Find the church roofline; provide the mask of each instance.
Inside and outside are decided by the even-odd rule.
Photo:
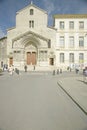
[[[70,18],[87,18],[87,14],[56,14],[52,16],[56,19],[58,19],[63,18],[61,19]]]
[[[35,4],[32,3],[30,4],[22,9],[21,9],[15,13],[17,14],[29,7],[33,7],[38,9],[47,14],[47,11],[44,10],[35,5]]]
[[[4,39],[7,39],[7,36],[3,36],[5,37],[1,37],[0,40],[0,41]]]
[[[7,31],[9,31],[16,28],[17,27],[10,27],[12,28],[8,28]]]

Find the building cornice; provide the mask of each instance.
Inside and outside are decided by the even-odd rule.
[[[60,19],[61,17],[61,19],[72,18],[87,18],[87,14],[56,14],[52,16],[56,19]]]

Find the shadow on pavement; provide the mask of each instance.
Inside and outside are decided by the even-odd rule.
[[[86,82],[82,80],[76,80],[83,83],[87,85],[87,82]]]

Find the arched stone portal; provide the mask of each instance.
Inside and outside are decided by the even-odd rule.
[[[36,65],[36,52],[27,52],[27,62],[26,60],[27,64],[28,65],[32,65],[30,64],[35,65]]]
[[[34,37],[30,36],[31,37],[27,37],[22,41],[22,45],[24,45],[25,59],[25,64],[30,65],[36,65],[37,64],[38,56],[38,50],[40,43],[38,39]]]
[[[18,67],[22,69],[24,69],[24,66],[27,65],[28,65],[28,70],[31,66],[29,65],[37,65],[37,67],[40,66],[47,66],[49,65],[48,61],[49,63],[48,58],[48,40],[50,39],[47,39],[34,33],[30,33],[32,32],[28,33],[26,33],[28,34],[15,39],[13,39],[12,48],[13,50],[13,54],[14,66],[18,68]]]

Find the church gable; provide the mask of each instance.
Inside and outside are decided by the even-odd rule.
[[[46,11],[43,10],[39,8],[32,4],[31,5],[26,7],[26,8],[23,9],[18,12],[17,11],[16,20],[16,27],[29,28],[38,28],[40,26],[45,26],[43,25],[47,26],[47,15]]]
[[[36,9],[42,12],[42,13],[46,13],[46,14],[48,13],[44,10],[38,7],[31,2],[31,4],[22,9],[17,12],[17,14],[22,12],[27,9],[32,8]]]

